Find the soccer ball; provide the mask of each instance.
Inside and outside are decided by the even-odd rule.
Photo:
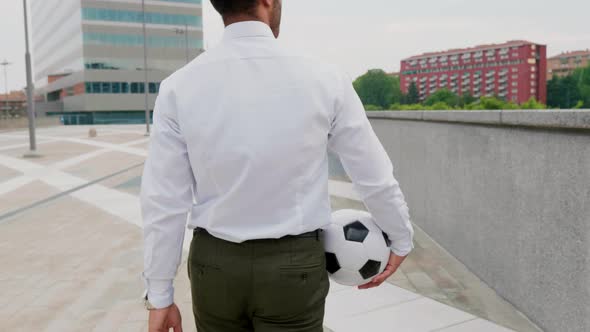
[[[339,210],[332,213],[332,223],[324,231],[326,267],[331,279],[340,284],[350,286],[357,286],[370,282],[372,278],[384,271],[390,256],[390,242],[386,234],[379,229],[368,212],[357,210]]]

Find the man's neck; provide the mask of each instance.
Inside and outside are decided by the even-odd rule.
[[[226,27],[232,24],[241,22],[252,21],[256,21],[264,23],[268,25],[269,25],[269,22],[259,17],[252,15],[242,14],[238,14],[240,15],[236,15],[229,17],[224,18],[224,23]]]

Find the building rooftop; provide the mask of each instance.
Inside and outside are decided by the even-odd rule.
[[[12,91],[7,94],[9,95],[4,94],[0,94],[0,102],[7,101],[22,101],[22,102],[26,101],[26,96],[24,92],[22,91]]]
[[[587,50],[569,51],[563,52],[559,54],[548,58],[548,60],[564,58],[569,58],[579,56],[590,55],[590,49],[585,49]]]
[[[499,44],[486,44],[480,45],[473,47],[457,49],[452,49],[443,51],[435,52],[431,52],[425,53],[407,58],[402,60],[403,61],[425,58],[434,56],[459,54],[467,52],[480,51],[491,49],[503,48],[508,47],[513,47],[532,44],[539,45],[539,44],[524,40],[514,40]]]

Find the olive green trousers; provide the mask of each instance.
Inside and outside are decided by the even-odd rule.
[[[188,263],[188,273],[191,284],[194,317],[198,332],[239,332],[243,331],[272,332],[288,331],[299,332],[322,332],[325,301],[329,288],[328,276],[326,271],[323,238],[320,233],[309,233],[294,237],[286,237],[279,239],[252,240],[241,243],[235,243],[215,238],[204,230],[196,229],[191,243]]]

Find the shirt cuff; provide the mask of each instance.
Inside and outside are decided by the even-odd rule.
[[[150,304],[156,309],[160,309],[168,307],[174,303],[174,293],[173,280],[154,280],[144,279],[147,293],[147,297]]]
[[[391,247],[391,251],[396,255],[401,257],[405,257],[406,256],[411,252],[414,247],[413,241],[411,237],[408,241],[397,241],[393,243]]]

